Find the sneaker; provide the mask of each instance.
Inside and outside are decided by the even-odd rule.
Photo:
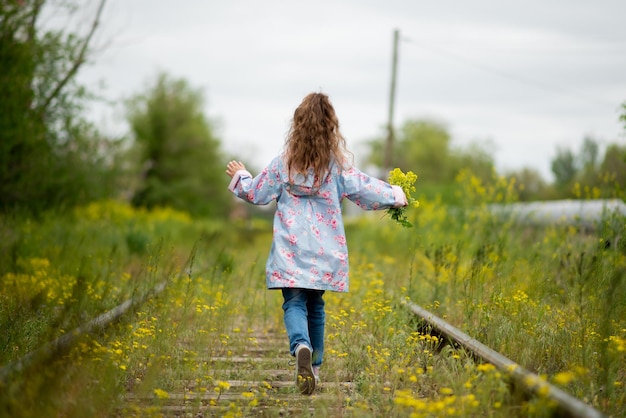
[[[318,366],[313,366],[312,369],[315,380],[316,385],[319,385],[320,383],[319,371],[320,367]]]
[[[311,395],[315,389],[315,375],[314,375],[311,363],[312,359],[312,354],[310,348],[305,345],[301,344],[296,348],[295,354],[296,360],[296,385],[302,394]]]

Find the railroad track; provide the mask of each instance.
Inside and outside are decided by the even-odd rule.
[[[431,333],[454,345],[462,347],[478,360],[492,364],[509,377],[513,386],[530,396],[543,396],[551,400],[556,404],[555,415],[574,418],[600,418],[604,416],[601,412],[553,385],[543,380],[535,374],[525,369],[516,363],[481,343],[427,310],[416,304],[408,302],[407,306],[423,323]]]
[[[184,360],[193,367],[178,368],[171,364],[164,364],[153,379],[161,379],[157,389],[147,389],[142,385],[128,384],[124,393],[116,400],[112,415],[117,417],[144,416],[186,417],[243,416],[359,416],[351,406],[364,400],[357,376],[347,374],[346,359],[328,354],[322,373],[322,382],[312,396],[302,396],[295,387],[294,366],[287,350],[287,338],[281,324],[242,324],[234,326],[227,335],[222,331],[198,335],[197,339],[178,341],[170,350],[181,352],[194,351],[193,358]],[[421,322],[421,330],[438,336],[454,346],[461,347],[479,361],[491,363],[507,376],[515,390],[524,392],[528,397],[541,395],[552,400],[556,406],[553,415],[576,418],[591,418],[604,417],[602,413],[541,379],[500,354],[492,350],[416,304],[408,302],[404,304]],[[163,282],[145,297],[126,302],[18,361],[0,369],[0,378],[6,380],[48,357],[70,349],[80,335],[110,326],[165,289]],[[219,339],[228,340],[228,344],[220,343]]]
[[[194,362],[204,365],[206,371],[199,380],[199,373],[193,372],[170,381],[170,385],[164,389],[160,398],[153,393],[142,393],[130,392],[125,395],[125,405],[118,410],[117,416],[124,417],[156,407],[163,416],[170,417],[266,416],[339,416],[347,398],[354,397],[355,389],[353,383],[340,374],[324,376],[325,381],[317,387],[312,396],[302,396],[295,387],[294,366],[289,358],[287,338],[284,331],[272,328],[231,335],[231,346],[240,348],[232,350],[207,350],[198,354]]]
[[[156,401],[154,393],[139,394],[131,392],[125,395],[125,406],[118,410],[118,416],[122,417],[156,407],[164,417],[178,417],[259,416],[345,416],[350,406],[362,398],[353,377],[344,372],[343,360],[328,356],[326,370],[335,370],[330,374],[322,375],[323,381],[312,396],[302,396],[295,387],[294,368],[287,351],[287,338],[283,329],[277,326],[232,334],[230,346],[236,350],[208,349],[200,354],[195,361],[206,366],[207,373],[199,381],[197,372],[175,379],[167,390],[167,395]],[[526,397],[540,396],[552,400],[556,407],[553,412],[553,416],[579,418],[604,418],[602,413],[542,379],[517,364],[474,339],[418,305],[409,302],[405,305],[422,323],[422,331],[437,336],[443,341],[465,350],[480,362],[485,362],[495,365],[510,381],[512,390],[524,393]]]
[[[126,300],[121,304],[63,335],[43,346],[31,352],[19,359],[7,365],[0,368],[0,388],[6,386],[8,380],[12,378],[15,374],[25,371],[25,370],[47,362],[68,352],[77,342],[81,337],[101,331],[114,324],[123,317],[140,308],[143,304],[162,293],[168,284],[164,281],[157,284],[153,289],[138,297]]]

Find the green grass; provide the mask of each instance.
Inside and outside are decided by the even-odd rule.
[[[624,219],[608,220],[590,234],[566,227],[528,228],[492,218],[478,202],[492,201],[506,186],[490,191],[474,186],[469,197],[460,197],[474,208],[461,211],[420,197],[421,207],[412,211],[414,228],[403,228],[378,215],[346,221],[351,265],[351,291],[346,294],[327,293],[327,345],[323,376],[328,381],[352,380],[353,389],[337,392],[333,399],[304,399],[322,415],[330,413],[346,416],[544,416],[548,403],[542,397],[528,401],[508,392],[505,373],[475,362],[470,356],[422,332],[402,301],[409,298],[518,363],[610,415],[618,416],[626,406],[626,305],[626,250],[612,238],[624,235]],[[102,202],[64,214],[53,214],[38,220],[16,217],[0,217],[0,331],[2,335],[0,362],[4,365],[164,280],[169,284],[163,293],[104,332],[82,337],[73,350],[16,375],[0,387],[0,416],[115,416],[123,406],[125,392],[149,399],[124,413],[139,416],[159,416],[160,408],[184,381],[197,393],[229,392],[223,383],[230,372],[202,361],[207,356],[242,351],[253,331],[282,330],[281,292],[265,290],[264,266],[271,239],[271,225],[265,221],[224,225],[193,219],[172,210],[142,211],[114,202]],[[261,387],[250,390],[248,406],[230,405],[225,411],[232,416],[246,416],[254,402],[277,405],[266,414],[276,417],[282,405],[277,392]]]

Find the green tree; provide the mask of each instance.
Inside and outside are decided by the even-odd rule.
[[[538,171],[532,168],[525,167],[520,170],[509,172],[506,176],[509,181],[514,180],[514,184],[520,201],[529,201],[543,199],[549,197],[549,188],[546,182]]]
[[[551,162],[551,170],[555,177],[556,186],[564,190],[564,189],[571,185],[578,171],[578,168],[576,162],[576,158],[573,152],[567,148],[557,148],[557,153],[555,157]]]
[[[90,42],[96,30],[105,1],[100,1],[88,32],[83,35],[67,29],[46,29],[41,21],[42,12],[46,6],[49,13],[66,14],[78,10],[77,2],[51,2],[47,7],[45,0],[0,1],[0,105],[0,211],[12,208],[25,208],[37,211],[58,204],[72,205],[112,193],[114,178],[111,165],[116,160],[109,157],[115,143],[102,136],[82,115],[85,103],[89,98],[84,88],[76,83],[76,75],[89,57]]]
[[[427,119],[406,120],[399,130],[393,151],[393,166],[398,167],[404,171],[413,171],[419,175],[418,186],[421,192],[431,196],[440,195],[447,201],[453,200],[452,186],[458,173],[464,169],[468,169],[486,183],[491,182],[493,178],[493,158],[487,148],[479,143],[475,142],[466,147],[452,147],[452,139],[445,125],[438,121]],[[379,138],[369,142],[370,150],[366,161],[381,168],[383,154],[384,140]]]
[[[495,170],[493,157],[490,148],[490,144],[482,144],[478,142],[473,142],[465,147],[453,148],[452,153],[452,170],[455,177],[462,169],[468,169],[476,176],[486,183],[492,182]]]
[[[579,171],[578,180],[583,183],[591,184],[595,182],[597,178],[599,169],[599,143],[590,137],[584,137],[579,156]]]
[[[575,190],[586,190],[584,197],[592,197],[596,196],[613,197],[623,195],[623,189],[626,184],[626,147],[613,143],[608,145],[602,158],[600,158],[600,148],[598,142],[592,138],[585,137],[577,154],[566,148],[558,148],[556,157],[552,161],[552,170],[555,175],[555,182],[557,197],[577,197],[573,187],[576,183],[580,186]]]
[[[398,157],[398,166],[405,170],[418,170],[421,178],[433,183],[449,181],[454,177],[453,168],[450,163],[450,146],[451,138],[444,125],[433,121],[419,120],[415,121],[409,120],[402,127],[397,149]]]
[[[607,189],[617,191],[617,195],[624,199],[624,193],[626,190],[626,145],[610,144],[609,145],[606,150],[603,161],[600,165],[601,174],[600,175],[601,182],[600,186],[604,189]]]
[[[174,79],[165,74],[160,74],[146,93],[135,96],[128,102],[128,117],[143,170],[141,182],[132,199],[135,205],[148,207],[168,206],[187,211],[196,216],[224,216],[228,213],[232,200],[225,186],[224,161],[220,151],[220,142],[214,137],[212,126],[202,112],[203,104],[202,92],[193,88],[184,79]]]
[[[408,120],[401,127],[396,137],[395,146],[392,153],[392,165],[406,171],[410,170],[418,172],[421,180],[433,182],[451,181],[454,176],[450,162],[450,146],[451,138],[445,126],[437,121],[429,120]],[[369,163],[382,168],[383,162],[384,139],[378,138],[370,141],[370,152],[367,159]]]
[[[593,138],[589,137],[585,137],[581,148],[580,157],[580,165],[583,170],[588,170],[592,171],[596,170],[598,161],[599,151],[599,145]]]

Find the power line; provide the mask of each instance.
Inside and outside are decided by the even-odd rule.
[[[402,41],[412,44],[436,54],[450,58],[469,66],[479,69],[485,72],[497,75],[501,77],[509,79],[525,85],[578,99],[587,102],[597,105],[606,106],[616,109],[616,105],[597,98],[581,94],[577,92],[558,86],[550,84],[513,73],[501,70],[463,56],[450,51],[439,48],[433,47],[423,42],[420,42],[410,38],[402,37]]]

